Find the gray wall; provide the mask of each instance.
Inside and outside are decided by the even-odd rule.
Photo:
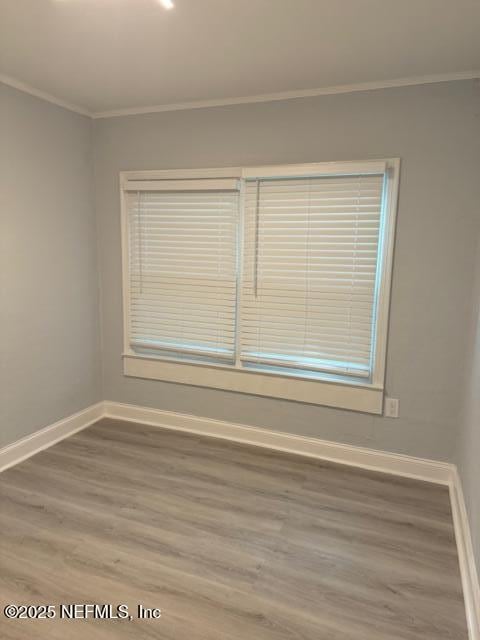
[[[468,511],[478,572],[480,577],[480,238],[479,240],[477,255],[476,280],[472,310],[472,317],[466,373],[466,391],[456,460],[462,481],[463,488]]]
[[[470,308],[475,242],[479,226],[478,205],[480,198],[478,131],[478,83],[467,81],[257,104],[172,112],[96,120],[94,126],[96,198],[100,253],[104,362],[104,394],[106,399],[211,417],[430,458],[445,459],[452,457],[461,401],[461,378],[466,350],[466,317]],[[397,420],[234,393],[123,377],[122,372],[121,258],[120,254],[119,170],[177,168],[362,159],[400,156],[403,162],[391,315],[387,381],[388,394],[400,398],[401,417]]]
[[[478,547],[478,448],[479,342],[477,324],[469,332],[476,240],[480,232],[478,167],[480,160],[478,83],[469,81],[296,100],[98,120],[94,124],[97,224],[94,217],[91,172],[92,126],[90,120],[0,84],[2,197],[0,241],[0,336],[0,445],[7,444],[103,398],[173,410],[432,458],[452,459],[460,416],[462,427],[457,459],[465,486]],[[121,269],[118,176],[120,170],[359,159],[392,156],[403,158],[387,374],[387,392],[401,400],[401,418],[396,420],[278,400],[124,377],[122,371]],[[102,394],[97,288],[96,223],[98,228],[104,368]],[[467,359],[469,384],[466,399],[462,386],[462,373]]]
[[[14,441],[100,400],[101,392],[95,225],[93,198],[91,120],[0,84],[0,175],[2,195],[0,229],[0,446]]]

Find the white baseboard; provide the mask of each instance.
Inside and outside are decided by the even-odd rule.
[[[209,436],[339,463],[391,474],[437,483],[449,486],[455,532],[458,551],[470,640],[480,640],[480,592],[467,513],[460,479],[455,465],[348,445],[312,438],[189,415],[108,401],[98,403],[53,424],[0,450],[0,471],[8,468],[105,417],[151,425],[157,427]]]
[[[467,619],[470,640],[480,640],[480,594],[479,577],[477,572],[467,511],[460,477],[457,468],[454,466],[453,477],[450,486],[450,496],[457,548],[461,573]]]
[[[450,484],[454,467],[450,463],[427,460],[328,441],[196,416],[113,402],[100,402],[44,428],[1,449],[0,450],[0,471],[4,470],[88,426],[103,417],[107,417],[146,424],[158,427],[199,434],[306,456],[442,484]]]
[[[445,462],[439,462],[390,453],[307,437],[217,420],[138,406],[105,401],[105,416],[122,420],[137,422],[154,426],[220,438],[234,441],[359,467],[448,485],[451,481],[453,465]]]
[[[100,402],[81,411],[71,415],[25,437],[1,449],[0,450],[0,472],[28,458],[42,450],[71,435],[83,429],[104,416],[104,403]]]

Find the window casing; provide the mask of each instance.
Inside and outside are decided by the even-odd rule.
[[[382,412],[388,313],[399,169],[399,160],[387,160],[246,168],[121,173],[124,318],[124,373],[128,375],[208,386],[376,413]]]

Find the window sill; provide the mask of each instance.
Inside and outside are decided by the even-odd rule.
[[[282,376],[263,372],[242,370],[220,365],[175,362],[154,357],[127,354],[123,356],[125,376],[157,380],[181,384],[214,388],[242,393],[282,399],[350,410],[381,415],[383,407],[383,389],[369,384],[336,381],[312,380],[290,376]]]

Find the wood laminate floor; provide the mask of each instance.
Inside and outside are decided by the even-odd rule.
[[[126,603],[135,617],[137,604],[162,609],[162,618],[154,620],[6,620],[0,611],[0,637],[4,640],[150,640],[467,640],[466,622],[448,493],[444,487],[227,442],[111,420],[103,420],[0,475],[0,599],[2,608],[8,603]]]

